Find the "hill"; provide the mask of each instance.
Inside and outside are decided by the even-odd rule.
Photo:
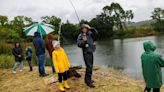
[[[152,20],[143,20],[145,21],[133,22],[129,23],[128,26],[134,26],[138,27],[144,25],[149,25],[155,21]]]

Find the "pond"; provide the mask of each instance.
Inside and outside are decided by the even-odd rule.
[[[126,39],[121,39],[110,40],[98,41],[96,42],[97,48],[95,53],[94,54],[94,65],[97,65],[106,68],[112,67],[112,68],[121,70],[126,73],[129,77],[139,80],[144,78],[142,76],[141,61],[140,57],[143,52],[144,52],[143,47],[143,42],[149,40],[153,42],[153,43],[157,45],[157,49],[156,51],[160,53],[164,56],[164,40],[163,42],[164,36],[151,36],[149,37],[132,38]],[[78,48],[76,44],[73,44],[69,45],[65,45],[64,48],[65,49],[67,53],[69,58],[72,65],[84,65],[84,63],[82,54],[82,50],[79,48]],[[164,71],[163,72],[164,74]]]

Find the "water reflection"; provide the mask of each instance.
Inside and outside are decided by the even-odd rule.
[[[164,57],[164,42],[161,41],[164,39],[164,36],[152,36],[150,37],[134,38],[130,39],[118,40],[113,40],[99,41],[95,44],[97,44],[97,49],[95,53],[94,61],[95,65],[98,65],[105,68],[112,67],[116,69],[120,69],[124,71],[123,72],[127,73],[129,76],[135,79],[142,79],[141,62],[140,57],[143,52],[143,42],[147,40],[150,40],[157,45],[157,51],[163,55]],[[80,49],[75,45],[77,44],[71,44],[73,45],[68,45],[64,46],[64,48],[68,54],[68,56],[70,60],[73,65],[84,65],[81,49]]]

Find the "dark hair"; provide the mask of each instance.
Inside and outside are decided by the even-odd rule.
[[[18,47],[21,47],[20,42],[16,41],[14,44],[16,48],[17,46],[16,45],[18,42],[19,46]]]

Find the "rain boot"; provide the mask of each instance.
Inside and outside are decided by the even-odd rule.
[[[69,86],[67,81],[64,81],[64,85],[63,83],[64,88],[69,89],[70,89],[70,86]]]
[[[30,67],[30,71],[33,71],[33,69],[34,68]]]
[[[61,82],[60,84],[59,82],[58,87],[61,92],[65,92],[65,90]]]

